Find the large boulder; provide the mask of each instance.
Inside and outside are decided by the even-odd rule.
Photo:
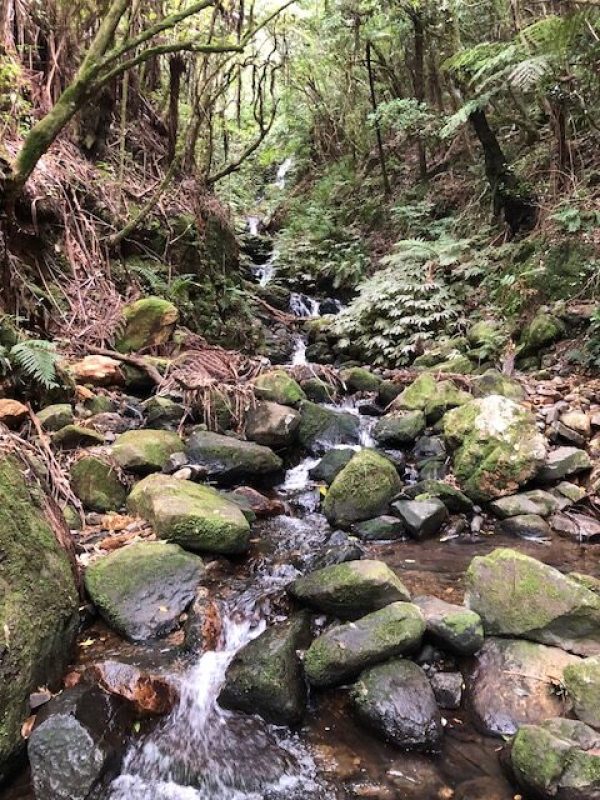
[[[315,571],[297,579],[287,588],[290,595],[302,603],[316,610],[345,619],[353,619],[397,601],[406,601],[410,599],[408,591],[395,573],[384,562],[364,559],[331,565]]]
[[[519,355],[537,354],[540,349],[548,346],[558,339],[564,334],[565,330],[563,323],[557,318],[550,314],[540,311],[522,331],[519,342]]]
[[[193,600],[202,575],[203,564],[200,558],[184,551],[177,545],[158,542],[142,542],[123,548],[93,562],[86,571],[85,584],[91,599],[106,622],[121,635],[134,642],[141,642],[168,634],[178,626],[180,616]]]
[[[359,719],[387,740],[404,749],[438,750],[443,732],[441,716],[429,681],[424,671],[416,664],[408,660],[395,660],[365,670],[352,689],[352,702]]]
[[[155,474],[145,478],[134,487],[127,501],[128,509],[149,521],[159,537],[194,552],[207,552],[231,555],[244,553],[249,547],[250,526],[239,505],[229,500],[213,488],[177,478]]]
[[[382,379],[365,368],[359,367],[351,367],[340,371],[339,376],[349,393],[366,392],[377,392]]]
[[[209,478],[227,484],[235,482],[272,477],[282,470],[283,462],[270,448],[251,442],[241,440],[231,436],[227,436],[202,430],[196,430],[188,440],[186,452],[191,463],[205,467]]]
[[[226,708],[244,711],[249,714],[258,714],[269,722],[279,725],[298,725],[301,721],[306,707],[306,690],[302,667],[296,651],[307,644],[310,639],[309,616],[300,614],[267,629],[238,652],[227,669],[224,685],[219,696],[219,704]]]
[[[450,411],[443,417],[444,435],[449,446],[455,449],[454,458],[454,472],[466,494],[474,500],[485,501],[511,494],[533,477],[543,465],[546,455],[546,440],[537,429],[535,417],[527,410],[513,401],[498,395],[481,398]]]
[[[118,436],[112,450],[112,454],[119,466],[123,469],[137,474],[144,475],[162,470],[166,465],[171,455],[184,449],[183,440],[175,433],[171,431],[148,429],[126,431]]]
[[[437,382],[431,373],[423,373],[412,383],[401,392],[391,404],[392,410],[419,410],[424,411],[427,405],[437,392]]]
[[[261,445],[276,448],[286,447],[294,441],[296,432],[300,423],[300,414],[292,408],[268,401],[258,403],[247,412],[245,431],[248,439]]]
[[[384,416],[378,420],[373,430],[373,436],[380,447],[392,447],[402,446],[413,443],[425,429],[425,417],[422,411],[417,411],[395,412]]]
[[[510,764],[516,780],[533,797],[560,800],[600,800],[600,734],[580,721],[556,718],[543,721],[538,725],[523,725],[513,739],[510,749]]]
[[[564,685],[573,704],[574,713],[579,719],[595,728],[600,729],[600,657],[590,657],[568,666],[564,671]]]
[[[424,411],[428,422],[431,423],[437,422],[450,409],[462,406],[470,402],[472,398],[470,394],[457,388],[451,380],[442,381],[437,384],[436,392],[428,399]]]
[[[313,453],[320,454],[338,444],[356,444],[359,438],[360,422],[357,416],[349,413],[333,410],[305,400],[300,407],[301,420],[298,432],[298,440],[303,447]]]
[[[305,656],[305,673],[310,683],[317,687],[340,685],[356,677],[362,670],[396,656],[414,651],[419,645],[425,630],[425,622],[419,608],[410,603],[395,602],[354,622],[332,627],[313,641]]]
[[[481,375],[477,376],[472,379],[472,390],[474,397],[478,398],[493,395],[500,395],[517,402],[521,401],[525,398],[526,394],[522,386],[517,381],[513,380],[506,375],[494,369],[489,369]]]
[[[122,334],[116,344],[116,348],[119,352],[126,353],[137,351],[153,346],[164,344],[169,341],[174,331],[179,315],[177,308],[173,303],[158,297],[146,297],[132,303],[124,308],[123,315],[125,326]]]
[[[5,456],[0,460],[0,605],[3,643],[0,652],[0,784],[4,780],[25,745],[20,729],[30,713],[29,694],[40,686],[56,688],[69,661],[75,636],[79,598],[70,559],[59,544],[50,522],[45,512],[48,501],[31,478],[25,478],[16,459]],[[67,535],[66,526],[59,533]]]
[[[560,649],[521,640],[490,637],[486,639],[467,678],[468,698],[476,726],[487,735],[501,736],[513,734],[521,724],[540,722],[549,717],[567,713],[571,707],[560,692],[565,668],[579,662],[579,658]]]
[[[121,480],[114,466],[107,460],[98,456],[84,456],[71,466],[71,488],[86,509],[102,513],[119,510],[124,504],[127,497],[127,489]]]
[[[600,655],[600,597],[581,584],[551,567],[528,556],[507,548],[498,548],[487,556],[477,556],[472,561],[465,576],[467,605],[481,616],[486,635],[515,636],[559,647],[583,655]]]
[[[393,498],[397,495],[401,487],[401,483],[394,465],[389,460],[372,450],[365,449],[357,452],[344,469],[337,475],[326,494],[323,506],[323,510],[330,524],[345,528],[356,522],[372,518],[385,512]]]
[[[301,386],[284,370],[272,370],[274,371],[265,372],[258,376],[254,383],[254,391],[257,398],[287,406],[297,407],[307,398]]]
[[[480,649],[484,642],[484,633],[480,616],[468,608],[449,603],[434,596],[423,596],[413,599],[414,604],[420,608],[426,621],[427,633],[443,647],[462,655],[472,655]]]

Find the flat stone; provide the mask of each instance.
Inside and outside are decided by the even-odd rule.
[[[403,522],[399,518],[389,515],[385,515],[358,523],[352,527],[353,532],[361,539],[365,541],[394,540],[402,539],[406,534],[406,530]]]
[[[452,604],[432,596],[422,596],[414,599],[413,603],[420,608],[426,621],[427,631],[442,647],[462,655],[471,655],[475,653],[482,647],[484,640],[484,633],[481,619],[478,614],[463,606]]]
[[[437,534],[448,517],[448,510],[441,500],[434,498],[430,500],[398,500],[391,505],[393,509],[403,522],[409,535],[413,538],[419,540],[433,537]]]
[[[155,429],[145,429],[141,430],[131,430],[118,436],[112,450],[112,454],[116,461],[122,469],[141,475],[145,475],[162,470],[167,464],[170,458],[174,453],[181,452],[184,448],[182,440],[175,432]]]
[[[489,504],[490,511],[502,519],[524,515],[536,515],[545,517],[559,510],[560,505],[558,500],[551,494],[543,490],[534,490],[529,492],[498,498]]]
[[[592,464],[588,454],[583,450],[573,447],[559,447],[549,453],[543,466],[536,476],[537,480],[542,483],[552,483],[556,481],[560,481],[569,476],[583,472],[592,468]]]
[[[228,484],[233,482],[272,477],[282,470],[283,462],[271,449],[253,442],[244,441],[237,438],[200,430],[195,430],[188,441],[186,450],[191,463],[205,467],[209,478]]]
[[[165,676],[143,670],[135,666],[111,660],[107,660],[93,665],[88,671],[89,675],[107,692],[126,701],[138,715],[164,715],[171,712],[180,697],[178,691],[172,680]]]
[[[506,518],[497,523],[496,528],[499,532],[508,535],[520,536],[525,538],[538,539],[549,539],[552,534],[552,530],[550,526],[541,516],[534,514],[520,514],[522,515],[513,516]]]

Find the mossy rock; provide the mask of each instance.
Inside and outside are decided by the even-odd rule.
[[[425,353],[415,358],[413,365],[416,369],[427,368],[431,368],[450,359],[459,356],[467,347],[468,343],[466,337],[455,337],[426,347]]]
[[[434,498],[441,500],[450,513],[470,513],[473,509],[473,503],[467,496],[451,485],[439,480],[424,480],[412,485],[408,485],[403,488],[402,496],[413,500],[418,499],[422,500]]]
[[[385,512],[390,503],[400,490],[401,483],[394,465],[389,460],[372,450],[365,449],[355,454],[346,467],[336,476],[325,497],[323,511],[330,524],[345,528],[356,522],[373,518]]]
[[[519,402],[525,398],[526,394],[521,384],[505,375],[494,369],[488,369],[483,374],[472,379],[472,391],[474,397],[479,398],[494,395],[500,395],[512,400]]]
[[[71,405],[66,403],[47,406],[38,412],[37,416],[43,429],[47,431],[57,431],[73,423],[74,419],[74,415]]]
[[[353,619],[397,601],[406,601],[410,599],[408,591],[397,575],[384,562],[371,560],[362,560],[347,562],[322,568],[297,579],[287,588],[290,595],[300,602],[314,609],[345,619]]]
[[[301,387],[305,394],[307,399],[316,403],[325,403],[332,402],[332,400],[335,395],[335,391],[331,385],[324,381],[318,378],[311,378],[301,383]]]
[[[515,636],[550,645],[581,655],[600,655],[600,597],[581,584],[544,563],[511,549],[499,547],[489,555],[474,557],[466,573],[466,605],[480,615],[487,635]]]
[[[377,392],[382,379],[365,368],[359,367],[351,367],[340,371],[339,376],[350,394],[362,392]]]
[[[127,506],[130,511],[143,517],[150,522],[159,537],[196,552],[208,552],[228,555],[244,553],[249,547],[250,526],[238,504],[232,502],[211,487],[197,484],[190,481],[154,474],[144,479],[135,486],[128,499]]]
[[[427,405],[434,397],[437,391],[437,382],[433,376],[428,373],[424,373],[402,391],[392,403],[392,410],[419,410],[424,411]]]
[[[263,400],[293,407],[298,407],[302,401],[306,399],[306,395],[300,386],[288,373],[283,370],[272,370],[274,371],[265,372],[258,376],[254,383],[254,389],[256,397]]]
[[[168,634],[179,626],[179,618],[193,600],[203,572],[203,564],[200,558],[185,551],[176,545],[162,542],[141,542],[123,548],[93,562],[86,570],[85,579],[86,588],[94,604],[109,626],[131,641],[142,642]]]
[[[412,600],[421,610],[425,619],[428,633],[444,648],[456,653],[467,656],[475,654],[482,646],[484,642],[484,631],[482,621],[479,615],[471,609],[453,604],[432,596],[422,596]]]
[[[547,313],[539,312],[522,332],[519,342],[519,355],[536,354],[538,350],[547,347],[563,336],[565,332],[564,324],[556,317]]]
[[[444,436],[448,446],[455,449],[453,458],[454,472],[464,492],[474,501],[485,501],[512,494],[538,472],[546,459],[546,440],[537,428],[535,418],[529,411],[508,399],[497,395],[493,395],[485,398],[473,400],[465,405],[450,411],[443,417]]]
[[[150,429],[128,431],[118,436],[112,450],[113,457],[122,469],[141,475],[146,475],[163,469],[171,455],[184,450],[184,445],[180,437],[175,432]]]
[[[135,352],[153,346],[164,344],[170,340],[179,316],[176,306],[172,303],[159,297],[147,297],[136,301],[124,308],[123,313],[125,327],[122,335],[116,343],[116,349],[123,353]]]
[[[242,440],[232,436],[227,436],[198,429],[192,433],[187,443],[186,452],[191,463],[204,467],[209,478],[227,484],[244,480],[262,480],[271,479],[282,470],[283,462],[269,447],[252,442]]]
[[[65,450],[74,450],[83,447],[103,445],[105,441],[105,435],[89,428],[74,424],[68,424],[57,431],[52,437],[52,441],[55,446]]]
[[[447,374],[470,375],[474,370],[474,366],[473,364],[467,355],[458,354],[430,368],[439,374]]]
[[[573,710],[578,719],[595,728],[600,729],[600,657],[590,657],[577,664],[570,665],[563,672],[563,682],[573,705]]]
[[[332,410],[305,400],[300,407],[301,420],[298,432],[298,440],[303,447],[313,453],[321,453],[338,444],[353,444],[358,442],[360,426],[359,418],[352,414]]]
[[[382,417],[378,420],[373,429],[373,435],[379,446],[392,448],[413,443],[423,432],[425,428],[425,416],[421,410],[403,412],[397,411]]]
[[[30,714],[29,695],[41,685],[56,689],[71,658],[77,624],[79,599],[71,563],[66,553],[60,546],[44,511],[46,499],[30,478],[25,479],[20,465],[15,458],[5,456],[0,461],[0,578],[2,589],[0,603],[0,630],[4,630],[0,665],[0,782],[4,781],[25,747],[21,732],[22,725]]]
[[[156,395],[144,402],[143,408],[147,423],[151,428],[160,429],[176,429],[186,413],[183,405],[172,400],[166,397]]]
[[[470,402],[472,398],[470,394],[457,388],[455,384],[449,380],[438,382],[436,392],[428,401],[424,409],[427,420],[429,424],[434,423],[441,419],[447,411],[453,408],[460,407]]]
[[[380,405],[384,408],[386,408],[403,392],[402,385],[390,380],[383,380],[379,386],[377,400]]]
[[[97,456],[87,456],[78,460],[71,468],[71,486],[75,494],[87,509],[101,513],[119,510],[125,503],[127,496],[127,489],[120,479],[114,466],[106,460]]]

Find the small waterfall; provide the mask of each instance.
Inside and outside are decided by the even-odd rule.
[[[247,222],[248,230],[251,236],[258,236],[259,234],[260,221],[261,221],[259,216],[252,215],[247,217]]]
[[[294,336],[294,348],[291,357],[291,362],[293,366],[307,365],[306,349],[307,351],[307,344],[305,340],[299,333]]]
[[[252,272],[261,287],[267,286],[273,279],[276,273],[276,266],[277,254],[274,250],[268,261],[260,265],[254,265],[252,268]]]
[[[290,297],[289,306],[291,313],[299,317],[316,318],[320,316],[320,302],[304,294],[296,293],[291,293]]]
[[[275,185],[281,190],[285,189],[287,175],[293,166],[293,159],[289,156],[278,168],[276,176]]]

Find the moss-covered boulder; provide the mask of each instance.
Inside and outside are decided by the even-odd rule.
[[[190,462],[205,468],[209,478],[226,484],[238,481],[267,479],[275,476],[281,471],[283,464],[282,459],[268,447],[236,438],[198,429],[193,432],[188,441],[186,451]]]
[[[472,373],[474,369],[474,365],[467,355],[457,353],[455,355],[431,368],[435,372],[439,374],[449,374],[468,375]]]
[[[68,424],[57,431],[52,437],[52,441],[55,446],[65,450],[74,450],[83,447],[103,445],[105,440],[105,436],[93,429],[74,424]]]
[[[470,513],[473,509],[473,502],[463,493],[448,483],[438,480],[422,480],[415,484],[405,486],[402,492],[402,497],[413,500],[428,500],[434,498],[441,500],[450,513]]]
[[[301,382],[301,386],[307,399],[316,403],[328,403],[332,402],[335,395],[335,390],[331,385],[318,378],[311,378]]]
[[[425,416],[421,410],[402,412],[394,412],[381,417],[374,426],[373,435],[379,446],[392,448],[413,443],[423,432],[425,428]]]
[[[356,453],[345,468],[336,477],[330,487],[323,504],[323,510],[330,524],[345,528],[356,522],[372,518],[385,512],[393,498],[397,495],[401,487],[401,483],[394,465],[387,459],[374,451],[366,449]]]
[[[474,557],[465,576],[467,605],[481,616],[487,635],[516,636],[555,646],[583,655],[600,655],[600,597],[583,585],[542,562],[509,548],[498,548],[489,555]]]
[[[357,416],[349,413],[332,410],[305,400],[300,407],[301,420],[297,435],[299,443],[306,449],[313,453],[319,454],[330,449],[332,445],[357,443],[359,438],[360,422]]]
[[[595,728],[600,729],[600,657],[591,657],[582,660],[578,663],[568,666],[563,672],[563,682],[573,705],[573,711],[579,719]]]
[[[474,397],[479,398],[494,395],[501,395],[517,402],[523,400],[526,394],[521,384],[495,369],[489,369],[481,375],[473,378],[471,386]]]
[[[291,445],[295,439],[296,432],[300,423],[300,414],[292,408],[268,401],[263,401],[258,403],[249,410],[246,417],[246,435],[249,440],[268,447],[279,448]]]
[[[449,380],[438,382],[436,392],[428,401],[424,409],[425,415],[429,424],[434,423],[441,419],[448,410],[465,405],[473,399],[470,394],[457,388],[453,382]]]
[[[305,674],[311,684],[320,687],[340,685],[356,677],[362,670],[396,656],[414,651],[420,643],[425,630],[425,622],[419,609],[411,603],[395,602],[354,622],[332,627],[313,641],[305,656]]]
[[[489,508],[495,515],[502,519],[514,517],[521,515],[535,515],[546,517],[560,509],[560,502],[551,494],[543,490],[533,490],[531,491],[500,498],[490,503]]]
[[[249,547],[250,526],[238,504],[232,502],[211,487],[197,484],[190,481],[154,474],[144,479],[135,486],[126,503],[130,511],[147,519],[153,526],[158,536],[193,552],[209,552],[229,555],[243,553]]]
[[[300,386],[289,374],[283,370],[274,370],[263,373],[257,377],[254,383],[254,390],[257,398],[263,400],[293,407],[298,407],[302,401],[306,400],[306,396],[303,390]]]
[[[123,506],[127,497],[127,489],[121,480],[114,466],[107,459],[97,456],[85,456],[77,461],[71,468],[71,486],[75,494],[87,509],[101,513],[118,510]]]
[[[435,396],[437,389],[437,382],[433,376],[427,372],[420,376],[400,393],[393,402],[391,406],[392,410],[419,410],[424,411],[429,401]]]
[[[125,325],[123,333],[116,343],[116,348],[119,352],[126,353],[138,351],[149,347],[163,344],[169,341],[174,331],[179,315],[177,308],[174,304],[160,297],[147,297],[136,301],[125,307],[123,313]]]
[[[563,323],[556,317],[548,313],[540,312],[533,319],[523,330],[519,342],[519,355],[535,354],[542,348],[547,347],[560,338],[566,332]]]
[[[493,395],[485,398],[473,400],[462,407],[451,410],[443,418],[444,434],[447,444],[455,450],[453,458],[454,472],[466,494],[475,501],[485,501],[512,494],[537,473],[544,463],[546,456],[546,440],[537,429],[535,417],[525,408],[502,396]]]
[[[79,600],[70,560],[59,544],[45,513],[46,499],[30,478],[25,478],[17,460],[6,456],[0,459],[0,583],[0,629],[2,637],[0,652],[0,784],[5,779],[25,745],[20,729],[30,714],[29,695],[41,685],[56,688],[69,661],[75,635]]]
[[[290,595],[300,602],[314,609],[345,619],[353,619],[397,601],[405,601],[410,600],[409,592],[395,573],[384,562],[365,559],[327,566],[295,580],[288,588]]]
[[[161,429],[176,429],[184,417],[185,413],[185,408],[182,404],[163,396],[155,395],[144,402],[143,408],[147,423],[150,428]]]
[[[510,746],[510,764],[518,784],[533,796],[540,798],[555,798],[559,800],[600,800],[600,734],[580,721],[557,717],[543,721],[538,725],[524,725],[517,732]]]
[[[279,725],[296,725],[301,722],[306,706],[306,689],[302,667],[297,652],[301,647],[306,647],[310,640],[310,621],[308,615],[303,613],[294,616],[282,623],[268,628],[237,653],[227,670],[224,684],[218,699],[220,705],[225,708],[239,710],[249,714],[258,714],[269,722]]]
[[[339,376],[346,388],[347,392],[351,394],[361,392],[377,392],[381,381],[379,377],[363,367],[351,367],[340,371]]]
[[[136,474],[143,475],[162,470],[167,463],[171,455],[184,450],[184,445],[180,437],[175,432],[154,429],[130,430],[118,436],[112,450],[112,455],[120,467],[125,470]]]
[[[123,548],[93,562],[88,568],[85,575],[85,585],[92,601],[109,626],[129,640],[141,642],[166,635],[178,627],[180,616],[193,600],[203,572],[203,563],[199,557],[186,552],[176,545],[162,542],[142,542]]]
[[[43,429],[47,431],[57,431],[73,423],[74,419],[73,411],[71,405],[67,403],[61,403],[48,406],[40,410],[37,415]]]
[[[452,604],[433,596],[421,596],[412,600],[421,610],[426,622],[427,631],[441,646],[461,655],[473,655],[482,647],[484,640],[484,633],[482,621],[478,614],[466,607]]]

